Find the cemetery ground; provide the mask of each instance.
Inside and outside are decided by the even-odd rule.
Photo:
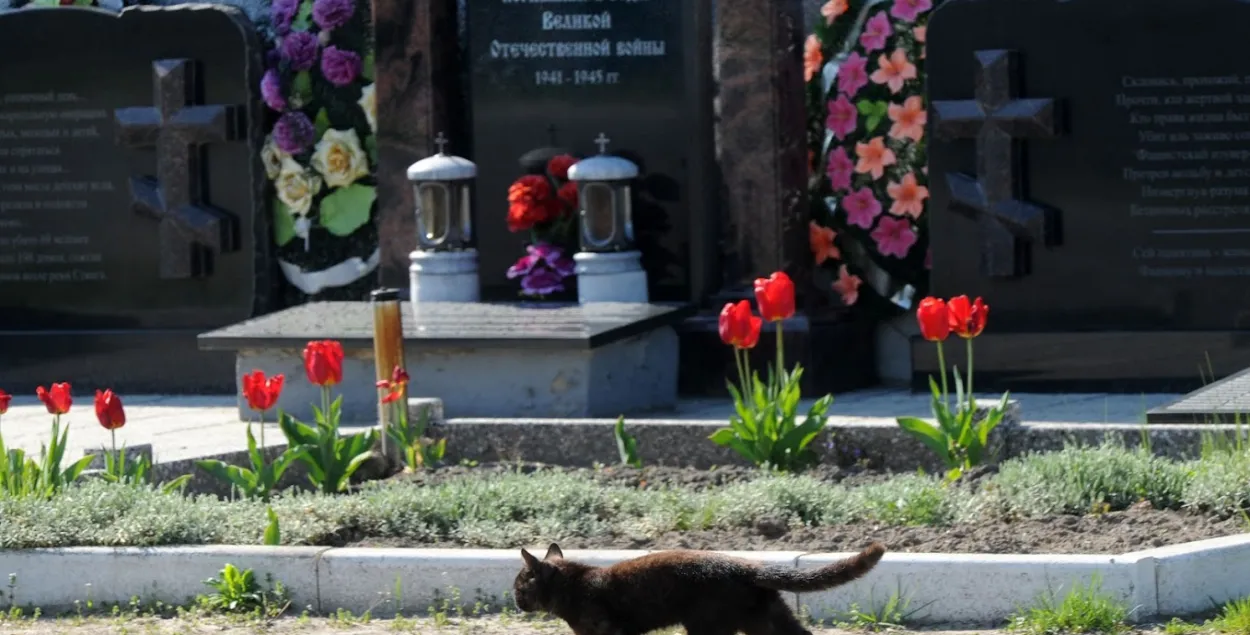
[[[726,465],[705,469],[646,465],[636,470],[605,457],[593,468],[571,468],[529,463],[522,457],[503,463],[464,462],[352,485],[346,493],[319,494],[300,484],[277,493],[270,502],[126,487],[88,479],[47,501],[0,496],[0,548],[139,545],[260,544],[271,506],[279,520],[282,544],[326,546],[510,548],[555,539],[567,548],[849,551],[875,539],[900,552],[1113,554],[1250,531],[1250,450],[1227,441],[1232,433],[1209,434],[1200,457],[1173,459],[1109,442],[1011,458],[989,471],[976,470],[950,485],[936,474],[820,464],[796,474],[769,475],[753,467]],[[129,422],[119,431],[119,443],[152,443],[158,461],[170,452],[180,459],[242,448],[244,431],[227,399],[199,398],[136,398],[128,404]],[[1091,419],[1127,423],[1169,396],[1028,396],[1021,397],[1044,420]],[[30,398],[18,397],[3,420],[6,444],[37,452],[47,433],[47,412]],[[909,413],[923,401],[884,390],[835,401],[835,410],[871,416],[882,407]],[[81,448],[108,446],[108,433],[94,424],[85,403],[65,417],[71,422],[68,457],[80,456]],[[706,417],[710,411],[690,405],[685,414]],[[282,442],[282,434],[273,425],[267,443]],[[816,442],[836,442],[836,434]]]

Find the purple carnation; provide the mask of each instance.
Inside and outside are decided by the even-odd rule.
[[[316,0],[313,5],[312,16],[315,23],[323,30],[331,30],[345,25],[354,14],[354,0]]]
[[[289,33],[292,22],[298,10],[299,4],[299,0],[274,0],[271,6],[271,20],[275,31],[280,35],[284,35]]]
[[[284,111],[287,106],[287,102],[281,91],[281,83],[279,74],[276,70],[270,69],[263,75],[260,86],[261,93],[264,101],[268,107],[275,111],[280,112]]]
[[[329,46],[324,50],[321,61],[321,72],[330,83],[339,87],[350,85],[358,77],[361,67],[361,59],[359,55],[351,51],[340,49],[334,46]]]
[[[301,153],[312,144],[316,135],[316,130],[313,124],[306,115],[299,111],[285,112],[275,124],[273,130],[273,136],[276,146],[287,154],[295,155]]]
[[[287,60],[292,68],[298,71],[308,70],[316,64],[319,45],[317,37],[311,33],[303,32],[295,32],[290,34],[283,39],[281,48],[283,57]]]

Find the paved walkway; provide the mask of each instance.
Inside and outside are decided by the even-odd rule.
[[[135,445],[151,443],[157,462],[204,457],[246,449],[245,425],[239,421],[232,396],[190,396],[124,395],[128,423],[117,435],[119,444]],[[1060,422],[1080,424],[1120,423],[1143,424],[1145,411],[1181,396],[1170,394],[1115,395],[1109,394],[1065,394],[1049,395],[1018,393],[1025,422]],[[901,390],[875,389],[836,395],[832,410],[833,420],[846,422],[890,418],[903,415],[929,417],[927,394],[913,395]],[[47,443],[51,419],[42,405],[32,396],[16,396],[8,413],[0,419],[0,426],[6,445],[37,452],[41,443]],[[85,448],[107,447],[110,434],[95,421],[91,395],[76,395],[75,405],[63,421],[69,422],[68,457],[80,457]],[[693,420],[706,419],[725,420],[732,409],[727,396],[724,400],[710,399],[682,400],[676,413],[659,415],[655,418]],[[266,424],[266,439],[272,442],[283,438],[275,423]]]

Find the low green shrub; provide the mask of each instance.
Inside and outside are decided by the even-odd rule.
[[[1198,511],[1221,514],[1233,514],[1250,509],[1250,452],[1217,452],[1200,461],[1191,462],[1188,466],[1191,474],[1183,489],[1182,499],[1185,507]]]
[[[426,486],[394,481],[369,483],[351,495],[289,490],[276,493],[267,504],[260,498],[229,501],[210,496],[188,496],[150,486],[123,487],[96,479],[70,485],[53,499],[0,497],[0,549],[82,545],[261,544],[277,535],[283,544],[341,545],[365,538],[503,548],[548,539],[576,540],[610,536],[654,537],[667,532],[757,527],[763,522],[793,527],[869,523],[883,525],[941,525],[973,521],[1000,514],[1028,517],[1122,508],[1144,498],[1157,507],[1187,508],[1207,512],[1237,512],[1250,502],[1250,454],[1233,454],[1198,462],[1176,462],[1110,444],[1021,457],[1004,462],[999,473],[971,484],[946,482],[940,475],[906,474],[862,485],[832,484],[804,474],[762,472],[753,480],[695,491],[678,487],[641,488],[602,484],[579,473],[562,471],[468,473]]]
[[[1111,443],[1104,443],[1098,446],[1069,446],[1055,452],[1029,454],[1004,461],[988,487],[988,506],[998,512],[1022,516],[1040,516],[1064,513],[1075,514],[1123,509],[1140,500],[1149,500],[1155,508],[1172,508],[1180,507],[1190,467],[1138,449],[1130,449]]]

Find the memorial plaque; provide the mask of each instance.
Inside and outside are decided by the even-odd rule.
[[[0,331],[16,343],[0,345],[11,355],[44,336],[59,342],[75,342],[80,355],[107,348],[117,362],[139,342],[158,342],[193,354],[197,332],[250,317],[263,304],[269,290],[262,284],[267,242],[262,199],[265,176],[258,157],[260,113],[255,93],[260,71],[260,47],[253,27],[238,10],[216,7],[170,8],[132,7],[118,14],[90,7],[29,8],[0,14],[0,250]],[[8,364],[0,378],[25,386],[36,357],[25,371]],[[177,382],[152,356],[154,344],[140,345],[153,370]],[[143,374],[135,368],[117,374]],[[23,335],[38,330],[40,338]]]
[[[1233,0],[1194,0],[1190,2],[1090,0],[1080,2],[952,0],[935,10],[928,32],[928,86],[931,111],[930,162],[934,295],[983,295],[994,307],[994,331],[1172,330],[1235,330],[1250,327],[1250,59],[1238,50],[1244,26],[1250,19],[1250,4]]]
[[[927,31],[928,96],[931,104],[929,159],[933,294],[983,296],[993,309],[989,330],[978,341],[976,386],[984,390],[1071,391],[1179,391],[1250,366],[1250,79],[1250,63],[1237,44],[1250,17],[1250,4],[1233,0],[1163,1],[948,0],[934,11]],[[913,388],[927,389],[927,376],[938,371],[932,344],[913,341]],[[958,349],[946,362],[967,367]]]
[[[599,152],[594,140],[602,133],[612,140],[606,151],[631,159],[641,167],[633,199],[638,241],[651,280],[653,301],[684,300],[691,294],[692,276],[708,276],[707,261],[714,246],[709,222],[712,121],[710,19],[708,0],[593,0],[550,2],[520,2],[516,0],[483,0],[469,3],[470,95],[474,160],[478,166],[476,221],[483,299],[515,298],[515,282],[505,279],[506,270],[522,252],[528,236],[509,233],[505,221],[508,185],[524,173],[522,156],[548,148],[562,148],[586,157]]]

